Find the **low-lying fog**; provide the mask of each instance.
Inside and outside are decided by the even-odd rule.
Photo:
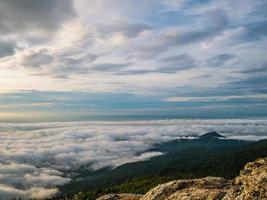
[[[37,123],[33,124],[25,123],[10,124],[4,123],[0,124],[0,198],[5,199],[9,197],[40,198],[51,197],[58,192],[55,186],[66,184],[71,180],[71,176],[67,177],[63,175],[64,171],[77,169],[82,166],[91,163],[91,170],[95,170],[107,166],[116,167],[125,163],[144,160],[154,156],[161,155],[161,152],[146,152],[153,144],[165,142],[188,135],[193,136],[199,135],[209,131],[216,131],[225,136],[237,139],[257,140],[267,138],[267,119],[230,119],[228,120],[169,120],[147,121],[95,122],[73,122],[51,123]]]

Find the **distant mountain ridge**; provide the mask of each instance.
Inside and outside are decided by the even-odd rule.
[[[199,136],[198,138],[201,139],[208,139],[221,138],[225,138],[225,136],[220,135],[218,132],[214,131],[212,132],[208,132]]]

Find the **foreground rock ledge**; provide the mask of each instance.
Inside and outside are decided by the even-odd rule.
[[[177,180],[173,181],[163,184],[159,185],[146,193],[145,195],[131,194],[111,194],[100,197],[98,200],[262,200],[267,199],[267,158],[261,158],[253,162],[246,164],[244,168],[240,173],[240,175],[231,181],[218,177],[208,177],[200,179],[182,180]]]

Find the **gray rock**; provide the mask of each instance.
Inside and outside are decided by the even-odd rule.
[[[176,199],[187,200],[201,200],[208,199],[212,200],[221,199],[226,193],[229,188],[230,182],[226,179],[215,177],[208,177],[200,179],[182,180],[178,180],[163,184],[158,186],[151,190],[143,196],[140,200],[172,200]]]
[[[107,194],[109,195],[105,195],[97,199],[98,200],[138,200],[144,195],[134,194]]]
[[[224,200],[261,200],[267,199],[267,158],[261,158],[253,162],[246,164],[244,168],[245,169],[240,172],[240,176],[236,177],[232,182],[232,186],[231,187],[223,199]]]

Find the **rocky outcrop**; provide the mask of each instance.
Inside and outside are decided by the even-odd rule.
[[[140,200],[166,200],[179,199],[184,200],[199,199],[197,200],[206,199],[219,199],[223,197],[226,193],[229,188],[229,183],[226,179],[214,177],[207,177],[202,179],[182,180],[178,180],[163,184],[158,186],[151,190],[143,196]]]
[[[248,163],[240,173],[240,175],[233,180],[229,181],[223,178],[215,177],[208,177],[200,179],[182,180],[177,180],[166,183],[158,186],[154,188],[148,192],[144,195],[124,194],[113,194],[102,196],[97,200],[260,200],[267,199],[267,158],[262,158],[257,160],[254,162]]]
[[[138,200],[144,195],[134,194],[107,194],[109,195],[105,195],[97,199],[100,200]]]
[[[267,199],[267,158],[261,158],[253,162],[246,164],[244,168],[245,169],[240,172],[240,176],[236,177],[232,182],[232,186],[231,187],[223,199],[224,200],[260,200]]]

